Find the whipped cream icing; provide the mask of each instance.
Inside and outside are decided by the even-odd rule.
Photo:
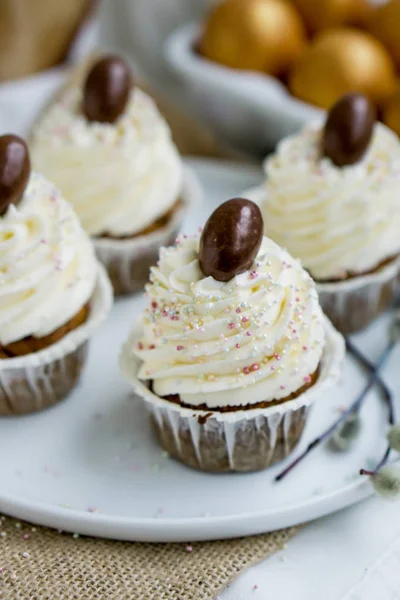
[[[145,229],[170,210],[178,199],[181,190],[182,176],[182,166],[180,157],[171,137],[170,131],[152,99],[139,88],[133,89],[123,115],[113,124],[87,121],[81,111],[82,89],[76,88],[71,90],[50,107],[33,132],[31,147],[31,158],[35,169],[45,174],[57,186],[73,205],[86,231],[93,236],[107,234],[117,237],[134,235]]]
[[[327,158],[321,157],[321,127],[317,124],[308,126],[298,134],[287,138],[280,143],[275,154],[265,161],[265,171],[267,176],[264,208],[263,212],[266,234],[288,250],[292,255],[300,259],[303,265],[317,280],[345,278],[348,272],[363,273],[372,270],[385,260],[400,253],[400,144],[397,136],[384,125],[376,123],[369,149],[358,163],[343,167],[337,167]]]
[[[90,241],[80,224],[70,204],[65,201],[55,187],[38,173],[33,172],[22,198],[17,206],[10,205],[7,211],[0,219],[0,344],[5,345],[32,335],[39,338],[48,335],[67,322],[88,302],[94,289],[97,275],[97,264]]]
[[[203,275],[198,259],[199,235],[191,237],[179,237],[176,246],[161,249],[159,264],[152,269],[151,282],[147,287],[148,304],[143,317],[143,335],[133,348],[125,347],[125,351],[137,355],[142,361],[138,378],[153,381],[153,390],[159,397],[178,393],[183,402],[194,407],[204,404],[210,408],[245,405],[285,398],[305,385],[319,366],[324,347],[324,332],[321,312],[314,284],[310,277],[290,255],[269,239],[264,238],[252,268],[225,283]]]

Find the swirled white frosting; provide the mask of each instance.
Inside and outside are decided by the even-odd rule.
[[[227,406],[240,406],[285,398],[305,385],[319,366],[324,346],[324,334],[321,311],[313,281],[296,260],[269,239],[264,238],[259,252],[251,269],[225,283],[203,276],[198,259],[199,235],[190,238],[180,237],[177,246],[161,250],[159,265],[152,269],[151,282],[147,287],[148,305],[143,316],[143,335],[136,346],[125,351],[134,353],[143,361],[139,374],[140,379],[153,381],[154,392],[160,396],[179,394],[182,401],[191,406],[205,405],[211,408]]]
[[[97,273],[96,259],[89,239],[80,224],[70,204],[64,200],[54,186],[38,173],[32,173],[24,194],[17,206],[10,205],[7,211],[0,219],[0,344],[5,345],[32,335],[39,338],[48,335],[67,322],[88,302],[94,289]]]
[[[321,158],[320,150],[322,133],[319,125],[315,124],[306,128],[298,134],[287,138],[280,143],[276,153],[266,160],[265,169],[267,177],[264,207],[264,219],[267,235],[284,247],[294,256],[299,258],[306,269],[318,280],[343,278],[350,271],[361,274],[375,268],[383,261],[400,253],[400,145],[397,136],[382,124],[376,124],[370,146],[359,163],[344,167],[337,167],[328,158]]]
[[[171,138],[170,131],[151,98],[139,89],[134,88],[123,114],[114,124],[89,122],[81,112],[82,90],[75,88],[51,106],[37,126],[32,136],[31,157],[35,169],[45,174],[72,204],[86,231],[93,236],[108,234],[116,237],[133,235],[139,233],[169,211],[177,200],[181,191],[182,175],[181,159]]]

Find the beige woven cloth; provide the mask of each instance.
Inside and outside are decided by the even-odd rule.
[[[243,539],[191,544],[154,544],[117,542],[74,536],[44,528],[36,527],[2,516],[0,531],[0,600],[215,600],[219,593],[245,569],[283,548],[295,532],[295,528]]]

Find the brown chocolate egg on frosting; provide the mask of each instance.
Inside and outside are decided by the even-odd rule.
[[[337,102],[331,109],[328,115],[323,132],[322,141],[322,149],[323,155],[331,159],[334,164],[340,167],[353,164],[360,160],[364,154],[370,142],[376,117],[376,111],[374,106],[368,98],[362,94],[355,93],[346,95]]]
[[[26,144],[24,140],[16,135],[9,134],[0,136],[0,217],[6,212],[10,204],[17,204],[23,194],[29,179],[31,170],[29,152]]]
[[[84,114],[89,121],[113,123],[119,118],[124,111],[133,85],[133,80],[130,68],[124,59],[117,56],[107,56],[96,62],[90,71],[84,83],[82,109]]]
[[[367,33],[351,28],[334,28],[318,35],[296,64],[289,77],[289,86],[292,93],[305,101],[323,108],[328,109],[345,94],[356,91],[365,94],[375,103],[379,104],[386,100],[394,91],[396,84],[396,80],[394,64],[387,51],[380,42]]]
[[[205,225],[200,240],[199,259],[201,268],[205,276],[210,276],[219,281],[225,282],[231,280],[234,276],[244,272],[252,265],[262,242],[264,225],[260,209],[254,202],[241,198],[235,198],[220,205],[211,215]]]

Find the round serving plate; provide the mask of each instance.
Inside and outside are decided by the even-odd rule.
[[[347,453],[336,452],[327,444],[320,446],[284,481],[275,484],[274,476],[283,465],[259,473],[212,475],[192,470],[172,460],[162,452],[152,434],[145,409],[119,374],[118,357],[120,347],[144,305],[143,297],[137,296],[117,301],[109,319],[92,340],[88,367],[79,386],[65,402],[43,413],[30,416],[0,419],[0,454],[2,458],[0,485],[0,511],[31,522],[75,533],[126,540],[159,542],[204,540],[233,537],[265,532],[311,520],[333,512],[367,497],[373,491],[368,480],[357,475],[359,468],[373,465],[385,447],[386,410],[376,391],[371,393],[362,411],[363,423],[362,435],[352,451]],[[187,219],[185,230],[190,233],[198,228],[217,204],[259,183],[262,177],[260,169],[237,164],[197,160],[189,162],[204,186],[204,200]],[[365,383],[365,376],[351,359],[347,358],[342,378],[337,387],[319,401],[312,412],[298,451],[335,418],[340,410],[351,402]],[[384,348],[389,319],[386,315],[354,340],[373,361]],[[396,366],[399,362],[400,349],[395,351],[383,374],[397,396],[400,397],[400,379]]]

